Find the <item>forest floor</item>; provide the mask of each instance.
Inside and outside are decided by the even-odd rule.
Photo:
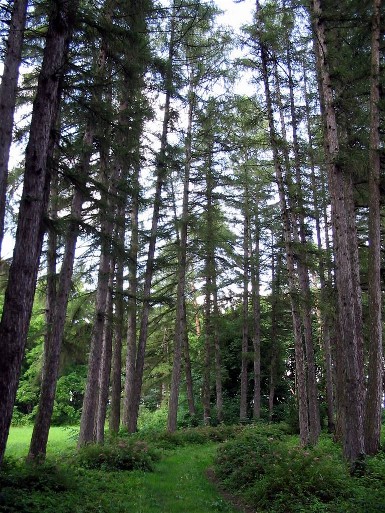
[[[75,480],[72,468],[68,476],[70,487],[64,486],[62,490],[41,489],[32,487],[14,496],[11,508],[8,500],[2,500],[0,490],[0,512],[13,513],[34,513],[38,511],[42,513],[211,513],[219,512],[236,513],[244,510],[239,503],[231,502],[230,496],[220,492],[214,481],[211,467],[218,444],[208,443],[203,445],[189,445],[165,451],[162,458],[156,463],[154,472],[132,471],[109,472],[100,470],[77,470]],[[15,458],[24,458],[27,452],[30,432],[27,428],[17,428],[11,432],[6,455]],[[70,449],[75,443],[69,432],[56,427],[50,434],[50,454],[57,462],[60,452]]]

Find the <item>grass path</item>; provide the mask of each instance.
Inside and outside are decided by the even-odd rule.
[[[205,472],[212,462],[216,446],[211,444],[203,446],[190,446],[181,448],[170,454],[158,464],[155,473],[143,474],[141,487],[143,494],[139,503],[137,513],[210,513],[216,511],[225,511],[229,513],[235,513],[234,509],[222,499],[212,484],[208,480]]]
[[[190,445],[166,452],[161,460],[156,465],[155,472],[108,472],[92,470],[76,470],[76,482],[71,483],[70,488],[59,493],[51,491],[25,491],[20,497],[20,503],[13,511],[48,513],[214,513],[218,512],[237,513],[233,506],[224,500],[206,476],[206,469],[212,465],[217,445],[213,443],[201,445]],[[50,434],[50,444],[49,455],[60,462],[60,454],[64,454],[76,444],[70,432],[57,427]],[[27,453],[30,433],[25,427],[11,431],[7,454],[17,458],[24,458]],[[4,511],[0,503],[0,512]]]
[[[211,513],[217,511],[225,511],[229,513],[235,513],[235,509],[222,499],[213,485],[206,477],[206,469],[211,465],[216,446],[212,445],[182,447],[168,454],[161,462],[157,464],[155,472],[151,473],[133,473],[133,477],[139,477],[139,485],[132,497],[135,503],[135,508],[130,510],[136,513]]]

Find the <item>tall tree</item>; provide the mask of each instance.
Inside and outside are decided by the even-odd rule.
[[[15,0],[13,3],[8,39],[6,45],[6,52],[3,65],[4,67],[0,88],[0,117],[1,121],[0,128],[0,256],[4,233],[4,229],[6,198],[8,167],[12,137],[12,131],[13,127],[20,63],[21,65],[22,46],[25,28],[28,0]]]
[[[328,47],[326,37],[325,20],[320,0],[312,0],[311,4],[317,64],[320,83],[320,95],[323,106],[325,141],[325,150],[328,168],[330,197],[331,199],[335,270],[338,304],[338,341],[336,352],[337,373],[341,376],[343,386],[339,400],[343,429],[343,453],[349,461],[354,462],[364,453],[363,407],[364,399],[362,356],[362,325],[358,294],[357,244],[352,197],[352,177],[342,164],[340,157],[340,141],[333,94],[333,85],[331,80]]]
[[[164,112],[159,152],[156,158],[155,170],[156,178],[155,191],[151,224],[144,282],[143,289],[143,305],[141,313],[139,336],[135,353],[135,364],[130,367],[134,373],[133,378],[126,375],[126,379],[132,379],[133,384],[131,397],[128,399],[130,403],[127,409],[128,416],[127,425],[128,432],[135,432],[137,428],[139,409],[143,379],[143,375],[145,359],[145,352],[147,343],[150,308],[151,290],[154,269],[155,253],[162,199],[162,192],[168,171],[168,139],[169,125],[171,117],[171,99],[173,94],[174,84],[173,80],[174,75],[176,4],[172,8],[169,46],[164,79],[165,85],[165,97]]]
[[[369,344],[368,367],[368,382],[366,400],[365,423],[365,450],[367,454],[374,454],[378,451],[380,443],[382,399],[383,395],[383,368],[381,292],[381,226],[380,203],[380,176],[381,172],[380,151],[380,111],[379,107],[380,99],[380,68],[381,0],[373,0],[373,8],[371,62],[370,125],[370,139],[369,196],[369,268],[368,272],[369,292]]]
[[[46,212],[50,187],[49,152],[53,150],[51,143],[60,104],[61,91],[60,84],[65,68],[66,58],[78,7],[78,0],[60,0],[55,2],[50,2],[49,25],[47,34],[43,60],[33,107],[29,139],[26,150],[23,193],[21,199],[13,259],[9,273],[9,277],[0,327],[0,345],[2,356],[0,367],[0,463],[3,459],[12,413],[32,308],[44,231],[44,216]]]

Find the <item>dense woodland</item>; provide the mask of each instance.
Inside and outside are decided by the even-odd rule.
[[[236,33],[220,15],[220,4],[202,0],[1,0],[0,177],[1,304],[0,343],[0,463],[4,454],[11,423],[34,422],[29,459],[44,458],[50,425],[80,423],[79,447],[104,440],[106,421],[112,434],[123,428],[132,434],[146,415],[166,416],[170,433],[183,426],[286,420],[296,428],[303,446],[316,446],[322,428],[341,440],[344,457],[352,463],[379,450],[383,396],[382,292],[384,288],[383,203],[385,152],[384,4],[379,0],[268,0],[255,2],[247,23]],[[14,239],[13,255],[6,254],[10,239]]]

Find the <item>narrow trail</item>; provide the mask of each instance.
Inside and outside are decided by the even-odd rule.
[[[138,513],[213,513],[217,512],[240,513],[228,501],[223,498],[212,482],[207,477],[206,470],[212,463],[216,447],[215,445],[206,445],[202,446],[189,446],[180,448],[167,455],[157,466],[154,473],[140,474],[133,512]]]

